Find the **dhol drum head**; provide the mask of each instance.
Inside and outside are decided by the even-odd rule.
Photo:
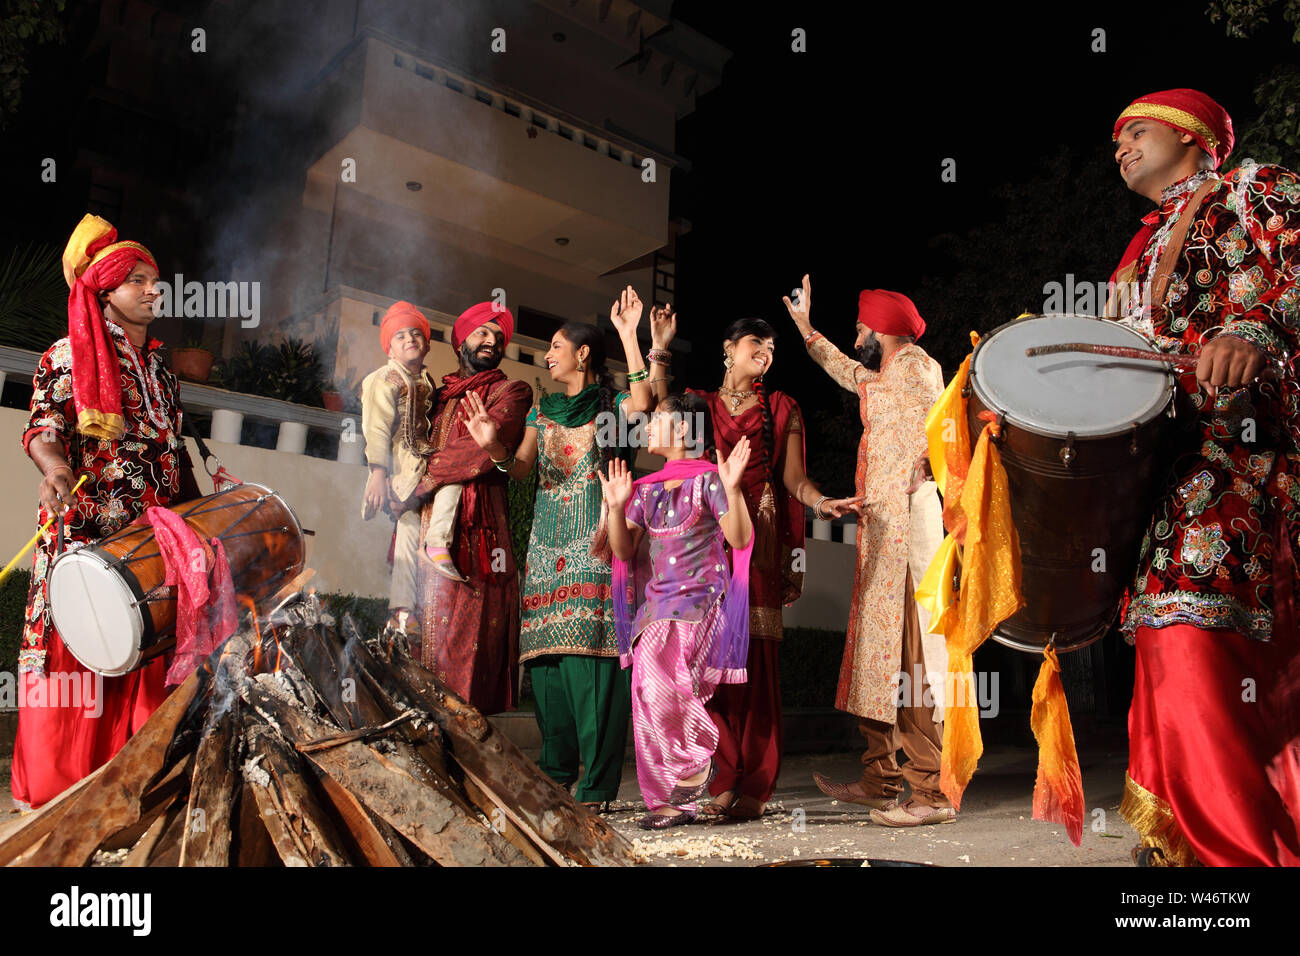
[[[51,568],[48,588],[51,617],[60,633],[77,634],[78,640],[64,644],[83,665],[92,670],[110,676],[118,676],[130,672],[140,661],[140,649],[144,624],[136,599],[123,577],[108,566],[106,559],[92,551],[83,549],[63,555]]]
[[[1174,380],[1165,367],[1157,363],[1081,353],[1025,356],[1028,348],[1073,342],[1150,349],[1153,345],[1142,335],[1113,321],[1080,316],[1030,316],[1002,326],[979,343],[971,365],[972,387],[986,407],[1005,413],[1008,422],[1035,434],[1063,437],[1069,433],[1083,439],[1126,433],[1136,423],[1145,423],[1161,413],[1168,404]]]

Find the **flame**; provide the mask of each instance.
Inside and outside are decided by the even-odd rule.
[[[237,595],[237,603],[249,611],[251,622],[255,632],[254,654],[253,658],[252,673],[261,673],[262,655],[262,636],[255,605],[252,599],[245,595]]]

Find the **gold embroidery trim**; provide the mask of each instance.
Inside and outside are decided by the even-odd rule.
[[[750,606],[750,637],[755,638],[779,640],[782,636],[783,631],[782,612],[780,608],[765,608]]]
[[[1141,847],[1158,849],[1164,858],[1153,860],[1153,865],[1188,867],[1200,865],[1174,817],[1168,802],[1140,786],[1126,772],[1125,779],[1125,791],[1119,810],[1120,816],[1138,832]]]
[[[143,245],[137,242],[128,240],[113,243],[98,252],[90,262],[87,268],[92,267],[100,261],[112,253],[124,248],[132,248],[144,253],[151,261],[156,261],[151,252]]]
[[[1132,104],[1123,111],[1117,119],[1117,124],[1125,119],[1140,118],[1148,118],[1170,123],[1180,127],[1200,137],[1212,152],[1216,150],[1219,144],[1218,139],[1205,123],[1193,115],[1177,108],[1158,104],[1137,102]]]

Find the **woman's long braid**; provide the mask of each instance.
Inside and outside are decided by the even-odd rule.
[[[769,481],[775,481],[774,474],[776,455],[774,428],[774,419],[770,409],[768,397],[761,376],[754,381],[754,389],[757,396],[762,418],[762,463],[767,471]]]
[[[613,376],[605,365],[602,357],[597,371],[600,403],[600,414],[598,422],[616,422],[617,413],[614,404],[616,392]],[[616,426],[614,430],[615,436],[613,442],[603,445],[599,445],[599,435],[602,429],[598,423],[597,437],[602,459],[602,470],[608,472],[609,463],[620,453],[621,448],[618,444],[619,431]]]

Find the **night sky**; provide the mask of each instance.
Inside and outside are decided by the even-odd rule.
[[[1062,269],[1038,266],[1053,260],[1035,239],[1019,245],[1008,235],[1014,260],[989,270],[985,281],[1015,303],[1016,311],[983,315],[958,314],[942,293],[948,264],[930,248],[935,235],[997,226],[1011,212],[996,194],[1004,185],[1030,182],[1062,146],[1079,159],[1108,162],[1100,193],[1046,202],[1040,217],[1048,235],[1106,234],[1091,262],[1063,260],[1078,275],[1104,281],[1150,203],[1127,192],[1113,165],[1110,132],[1115,117],[1136,95],[1186,85],[1207,91],[1237,119],[1238,134],[1255,112],[1251,90],[1272,65],[1300,59],[1288,27],[1279,23],[1268,37],[1233,41],[1204,14],[1204,4],[1034,4],[1018,15],[1000,4],[978,4],[955,14],[924,4],[905,4],[890,12],[878,4],[762,6],[762,14],[740,15],[732,5],[700,0],[678,0],[673,15],[734,51],[720,88],[700,98],[695,112],[679,124],[678,151],[694,164],[691,172],[675,180],[674,209],[694,226],[678,243],[682,323],[709,361],[689,374],[720,379],[720,330],[738,315],[762,315],[787,334],[770,378],[806,405],[819,406],[827,397],[808,380],[819,371],[804,354],[780,300],[807,270],[813,277],[813,321],[843,347],[851,344],[859,288],[891,288],[914,296],[931,326],[930,347],[949,375],[965,353],[957,348],[968,330],[988,331],[1025,310],[1041,310],[1043,281],[1065,281]],[[791,53],[791,29],[806,29],[808,53]],[[943,159],[956,159],[956,182],[940,181]],[[1095,27],[1105,29],[1106,53],[1090,52]],[[917,295],[924,278],[930,294]]]

